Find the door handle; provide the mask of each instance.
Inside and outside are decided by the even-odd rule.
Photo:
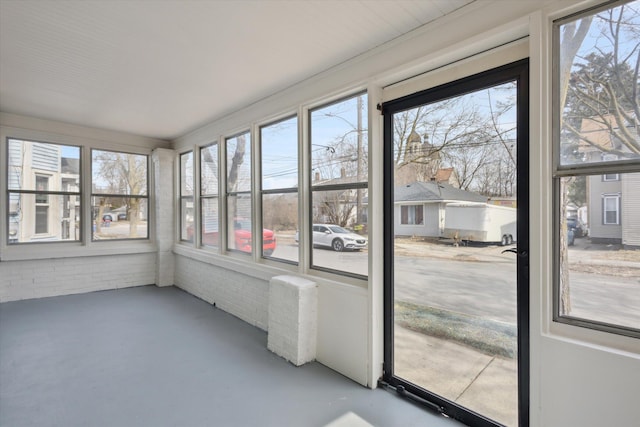
[[[524,258],[528,256],[528,255],[527,251],[523,251],[520,253],[519,254],[516,248],[510,248],[502,251],[501,253],[505,253],[508,252],[516,254],[519,257]]]

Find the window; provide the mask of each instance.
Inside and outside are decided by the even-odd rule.
[[[406,225],[423,225],[423,206],[421,205],[419,206],[401,206],[401,224]]]
[[[80,241],[80,183],[81,179],[80,168],[80,147],[13,139],[8,139],[7,195],[8,205],[8,244],[60,241]]]
[[[185,241],[193,242],[195,230],[194,229],[194,198],[193,151],[180,154],[180,189],[179,193],[180,201],[180,240]]]
[[[210,247],[219,248],[219,213],[218,209],[219,205],[218,188],[218,144],[213,144],[200,149],[200,210],[201,232],[201,245]]]
[[[366,209],[368,172],[367,97],[365,93],[354,96],[310,111],[311,193],[311,214],[312,224],[334,225],[341,231],[324,233],[315,232],[305,243],[313,246],[311,268],[336,272],[357,277],[368,276],[368,264],[366,227],[364,223]],[[352,251],[354,256],[346,257],[337,253],[344,251]]]
[[[44,234],[48,233],[49,227],[48,223],[49,221],[49,197],[45,192],[49,190],[49,177],[47,176],[36,175],[36,189],[38,192],[35,196],[36,210],[35,233],[38,234]]]
[[[367,200],[368,194],[368,168],[367,97],[365,92],[308,110],[307,116],[293,115],[258,125],[254,136],[251,130],[230,135],[220,141],[181,153],[178,157],[179,168],[178,191],[180,240],[223,254],[241,257],[245,255],[293,265],[300,264],[300,253],[311,250],[309,268],[363,280],[368,276]],[[302,162],[299,137],[302,120],[309,130],[305,154],[309,154],[308,162]],[[303,171],[311,178],[308,183],[308,208],[301,208],[301,184]],[[412,207],[411,221],[416,224],[424,223],[423,207]],[[300,211],[309,214],[301,220]],[[320,233],[317,226],[323,226],[325,231]]]
[[[298,124],[297,117],[293,117],[260,128],[261,160],[262,221],[263,228],[262,256],[298,263],[298,249],[294,242],[298,226]]]
[[[619,213],[620,207],[620,195],[603,195],[602,199],[603,207],[603,223],[609,225],[613,224],[616,225],[620,224],[620,217]]]
[[[251,135],[247,132],[242,134],[226,139],[226,171],[227,185],[226,189],[227,217],[227,250],[236,251],[252,254],[252,215],[251,180]]]
[[[640,338],[636,305],[631,296],[637,286],[634,282],[640,264],[640,149],[637,87],[639,58],[637,29],[640,25],[640,1],[626,3],[616,2],[555,22],[554,33],[556,72],[554,79],[555,108],[554,119],[555,139],[554,200],[556,221],[554,315],[554,321]]]
[[[619,179],[619,174],[615,173],[608,173],[601,176],[603,177],[603,181],[618,181]],[[614,161],[618,159],[618,156],[614,154],[608,154],[604,153],[606,154],[602,154],[602,161]]]
[[[91,202],[93,219],[92,240],[96,241],[120,239],[148,239],[148,156],[145,155],[93,149],[92,154],[92,187]]]

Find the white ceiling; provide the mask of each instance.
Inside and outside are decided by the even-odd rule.
[[[0,0],[0,111],[165,139],[172,139],[354,57],[461,7],[474,0],[343,0],[167,1],[26,1]]]

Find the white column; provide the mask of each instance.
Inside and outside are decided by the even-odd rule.
[[[158,148],[152,152],[154,196],[155,208],[155,239],[158,249],[156,260],[156,286],[170,286],[174,284],[175,259],[172,250],[175,237],[174,226],[175,222],[174,217],[174,168],[173,164],[175,156],[174,150]]]

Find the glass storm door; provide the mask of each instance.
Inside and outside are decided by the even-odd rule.
[[[528,147],[528,61],[518,62],[382,104],[385,132],[385,356],[383,383],[405,395],[464,423],[477,426],[528,426]]]

